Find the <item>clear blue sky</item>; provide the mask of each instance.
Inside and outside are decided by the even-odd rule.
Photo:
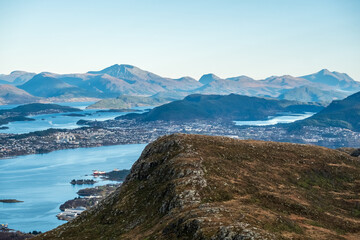
[[[360,80],[360,0],[354,0],[234,0],[203,1],[187,0],[142,1],[86,0],[0,0],[0,73],[8,73],[14,70],[23,70],[35,72],[47,71],[60,73],[81,72],[101,69],[116,63],[131,64],[167,77],[178,77],[186,75],[198,78],[203,74],[212,72],[222,77],[245,75],[258,79],[273,75],[289,74],[296,76],[315,72],[323,68],[327,68],[333,71],[346,72],[356,80]]]

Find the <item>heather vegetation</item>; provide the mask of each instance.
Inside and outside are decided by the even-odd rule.
[[[124,184],[103,201],[71,222],[42,235],[39,239],[76,239],[80,238],[115,239],[291,239],[355,239],[360,233],[359,205],[360,163],[359,159],[346,153],[321,147],[282,143],[255,141],[242,141],[224,137],[215,137],[195,135],[181,135],[177,134],[163,137],[147,146],[139,159],[134,165]]]

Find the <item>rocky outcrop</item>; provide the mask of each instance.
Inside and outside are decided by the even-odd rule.
[[[177,134],[163,137],[147,146],[133,166],[123,185],[101,202],[72,221],[34,239],[188,239],[211,240],[217,239],[228,240],[251,239],[307,239],[311,237],[317,239],[354,239],[360,232],[360,200],[358,192],[360,181],[360,163],[358,159],[340,151],[320,147],[282,143],[254,141],[242,141],[224,137],[216,137],[193,135]]]
[[[344,147],[346,148],[340,148],[336,150],[338,150],[346,153],[354,157],[360,157],[360,148],[348,148]]]

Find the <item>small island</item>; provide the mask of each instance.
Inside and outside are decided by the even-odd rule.
[[[76,124],[79,125],[87,125],[93,121],[87,120],[85,120],[81,119],[77,121]]]
[[[96,113],[100,113],[113,112],[142,112],[141,110],[131,109],[108,109],[106,110],[100,110],[96,111]]]
[[[0,202],[7,203],[15,203],[24,202],[19,200],[13,199],[0,199]]]
[[[76,117],[83,117],[88,115],[90,114],[86,114],[74,113],[70,113],[68,114],[63,114],[63,116]]]
[[[79,179],[77,180],[73,179],[70,183],[73,185],[82,185],[86,184],[88,185],[92,185],[96,183],[96,181],[92,179]]]

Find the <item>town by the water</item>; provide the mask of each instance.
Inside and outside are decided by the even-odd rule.
[[[348,129],[336,127],[328,127],[306,126],[301,131],[291,132],[284,126],[237,126],[231,122],[213,121],[169,122],[163,121],[143,122],[119,120],[110,120],[102,122],[100,121],[94,122],[88,122],[93,127],[84,127],[72,130],[56,129],[47,130],[26,134],[0,134],[0,158],[29,154],[45,153],[57,150],[84,147],[93,147],[111,145],[143,143],[148,143],[161,136],[179,132],[184,133],[227,136],[240,139],[253,139],[257,140],[315,144],[331,148],[348,147],[357,147],[360,140],[360,132],[355,132]]]

